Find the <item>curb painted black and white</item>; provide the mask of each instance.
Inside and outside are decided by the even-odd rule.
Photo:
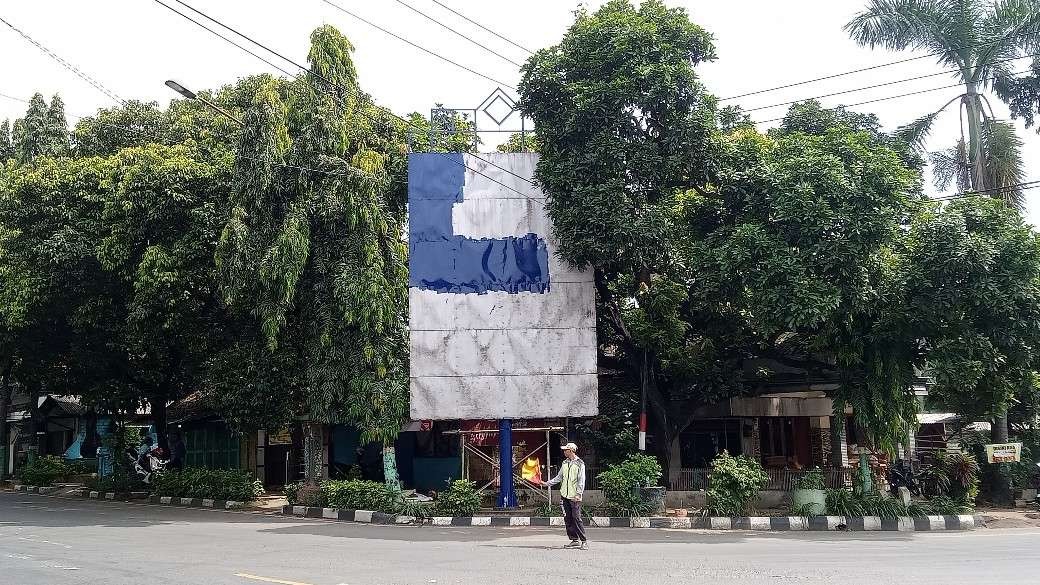
[[[286,505],[282,507],[282,514],[287,515],[310,518],[322,518],[331,520],[388,525],[417,525],[422,524],[422,520],[415,517],[395,515],[379,512],[360,510],[350,510],[334,508],[328,508]]]
[[[23,485],[14,485],[14,490],[19,492],[32,493],[46,495],[58,491],[61,487],[55,486],[42,487]]]
[[[78,490],[81,498],[100,500],[119,501],[143,500],[148,498],[148,492],[103,492],[87,489]]]
[[[603,528],[645,528],[723,530],[782,531],[887,531],[896,532],[972,530],[983,525],[980,517],[972,515],[903,517],[899,518],[822,516],[815,517],[591,517],[588,527]],[[518,517],[496,516],[456,517],[434,517],[421,521],[413,517],[397,516],[375,512],[299,506],[283,506],[282,514],[293,516],[381,524],[427,524],[435,526],[474,527],[550,527],[564,526],[564,517]]]
[[[246,503],[237,501],[231,501],[197,498],[183,498],[164,496],[151,496],[149,499],[150,503],[164,505],[169,505],[187,507],[195,507],[221,509],[230,510],[246,508]]]

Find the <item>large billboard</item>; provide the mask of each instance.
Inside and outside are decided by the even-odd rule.
[[[595,294],[591,271],[574,269],[556,256],[556,243],[544,205],[546,196],[532,183],[537,154],[464,154],[424,153],[409,155],[409,196],[410,399],[412,419],[484,419],[589,416],[597,413]]]

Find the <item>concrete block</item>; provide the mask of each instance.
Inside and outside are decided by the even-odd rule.
[[[206,498],[202,499],[202,505],[203,507],[212,508],[214,507],[214,500],[212,499],[204,499]]]
[[[374,512],[370,511],[358,510],[355,513],[355,521],[363,523],[371,523],[372,521]]]
[[[749,517],[750,525],[751,530],[767,531],[771,529],[770,518],[768,517]]]
[[[510,526],[530,526],[531,522],[531,517],[510,517]]]
[[[651,519],[648,517],[635,517],[630,519],[630,528],[651,528]]]
[[[862,518],[863,524],[863,531],[880,531],[882,526],[881,517],[868,516]]]
[[[163,496],[165,497],[160,497],[160,503],[165,504],[171,504],[173,498],[168,496]]]
[[[492,526],[492,517],[474,517],[473,516],[471,526]]]
[[[339,518],[339,513],[338,509],[330,508],[323,508],[322,513],[322,518],[336,520]]]
[[[710,528],[713,530],[728,530],[732,529],[732,519],[728,517],[710,517]]]
[[[431,520],[431,524],[435,526],[452,526],[452,517],[432,517]]]

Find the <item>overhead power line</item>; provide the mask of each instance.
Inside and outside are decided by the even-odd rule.
[[[74,65],[65,60],[53,52],[24,32],[10,23],[5,18],[0,17],[0,21],[48,56],[104,94],[121,105],[127,103],[122,98],[95,79]]]
[[[841,104],[845,107],[852,107],[874,103],[896,99],[947,89],[963,87],[962,83],[942,86],[911,92],[859,102],[851,104]],[[756,122],[756,123],[761,124],[784,120],[786,116],[779,117]],[[1022,70],[1011,73],[1011,75],[1016,75],[1030,72],[1030,70]],[[991,77],[984,80],[990,80],[995,77]]]
[[[752,108],[743,109],[744,112],[749,112],[756,111],[798,103],[810,100],[815,100],[858,92],[883,87],[900,84],[933,77],[953,74],[953,72],[944,70],[939,72],[921,75],[877,84],[854,88],[836,92],[814,96]],[[1017,57],[1001,59],[986,63],[986,65],[994,65],[1014,61],[1021,59],[1040,57],[1040,53],[1036,53]]]
[[[204,18],[210,21],[270,53],[299,69],[310,74],[333,90],[351,94],[356,98],[362,97],[359,91],[344,87],[326,78],[318,73],[232,27],[195,8],[181,0],[174,0],[179,4],[198,14]],[[530,184],[530,180],[475,154],[469,154],[474,158],[503,171]],[[527,195],[477,170],[462,163],[459,163],[469,170],[529,199]],[[421,127],[384,107],[376,106],[387,114],[416,129],[423,130]],[[169,9],[182,17],[188,18],[175,9]],[[361,115],[375,121],[364,112],[360,112]],[[444,156],[457,163],[454,158]],[[335,99],[340,99],[335,95],[331,95]],[[232,42],[235,47],[240,46]],[[206,31],[210,29],[203,27]]]
[[[274,63],[251,50],[230,39],[218,32],[211,29],[202,23],[178,11],[161,0],[155,0],[157,3],[199,27],[205,30],[263,62],[286,75],[294,77],[292,73]]]
[[[465,20],[500,39],[528,53],[533,55],[534,52],[497,32],[468,17],[464,14],[446,5],[438,0],[431,0],[436,4]]]
[[[414,12],[467,41],[488,52],[520,68],[521,64],[479,42],[424,12],[407,3],[402,0],[394,0],[399,4]]]
[[[992,196],[996,193],[1005,192],[1016,190],[1027,190],[1036,188],[1040,188],[1040,180],[1032,180],[1004,186],[990,188],[978,190],[966,191],[959,193],[938,196],[930,199],[934,201],[951,201],[960,199],[984,196]]]
[[[321,0],[322,2],[370,26],[417,49],[444,61],[456,67],[502,86],[516,91],[516,87],[496,79],[457,62],[434,51],[416,43],[364,18],[357,14],[329,0]]]
[[[837,73],[806,80],[758,90],[718,99],[720,101],[727,101],[749,96],[762,94],[837,78],[854,74],[878,69],[923,59],[940,56],[948,51],[938,51],[902,59],[885,63],[861,68]],[[973,43],[951,49],[955,52],[977,46]],[[996,42],[980,45],[984,47],[993,46]],[[437,0],[432,0],[439,4]]]

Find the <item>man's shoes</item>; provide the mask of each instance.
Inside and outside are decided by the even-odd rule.
[[[581,542],[578,548],[581,550],[587,550],[588,546],[588,545],[587,541],[581,541]]]
[[[581,546],[581,543],[577,540],[573,540],[568,544],[563,547],[566,548],[577,548]]]

